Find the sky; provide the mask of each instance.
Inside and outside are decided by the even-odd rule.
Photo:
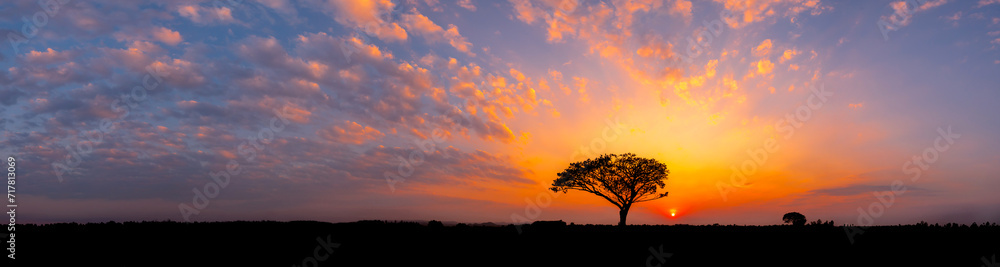
[[[915,0],[911,1],[729,0],[543,0],[376,0],[56,1],[6,1],[0,5],[0,125],[0,151],[17,163],[16,195],[21,222],[308,220],[339,222],[369,219],[512,223],[549,220],[597,224],[616,224],[617,208],[599,197],[582,191],[549,192],[556,174],[573,163],[607,153],[631,153],[660,161],[669,167],[668,197],[634,206],[629,215],[629,224],[780,224],[783,213],[797,211],[809,218],[855,225],[1000,221],[1000,152],[1000,107],[1000,1]]]

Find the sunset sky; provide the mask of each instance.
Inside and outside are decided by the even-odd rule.
[[[598,224],[617,223],[617,207],[586,192],[553,193],[547,189],[567,164],[605,153],[632,153],[664,162],[670,170],[666,198],[637,205],[630,213],[629,224],[779,224],[782,214],[797,210],[809,219],[859,224],[859,208],[868,212],[895,180],[908,190],[894,196],[873,224],[1000,221],[1000,51],[1000,0],[843,1],[811,0],[704,1],[670,0],[541,1],[421,0],[66,1],[54,0],[42,7],[35,1],[5,1],[0,6],[0,127],[0,151],[18,162],[17,192],[22,222],[162,220],[313,220],[339,222],[366,219],[514,223],[512,217]],[[212,176],[228,169],[236,169],[223,188]],[[208,189],[207,207],[194,200]],[[910,164],[916,155],[926,169]]]

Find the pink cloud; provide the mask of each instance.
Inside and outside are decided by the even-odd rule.
[[[46,51],[32,51],[24,55],[24,59],[27,63],[38,64],[50,64],[64,62],[71,60],[77,53],[72,50],[56,51],[49,47]]]
[[[158,27],[153,30],[152,35],[155,40],[162,42],[169,45],[176,45],[183,41],[183,39],[180,33],[169,29],[164,27]]]
[[[213,24],[217,23],[222,24],[232,23],[236,22],[232,15],[232,10],[229,8],[224,6],[218,7],[205,7],[198,5],[183,5],[176,8],[179,15],[199,24]]]

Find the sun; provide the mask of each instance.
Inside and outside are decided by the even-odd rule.
[[[671,217],[675,217],[676,215],[676,209],[671,209],[670,211],[670,215]]]

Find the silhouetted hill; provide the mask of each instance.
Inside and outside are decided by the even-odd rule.
[[[239,221],[204,223],[152,222],[26,225],[17,225],[17,264],[8,266],[315,266],[369,266],[723,266],[750,265],[777,266],[982,266],[982,259],[1000,253],[1000,228],[996,224],[936,226],[932,225],[882,226],[867,228],[850,243],[843,227],[828,225],[784,226],[703,226],[681,225],[670,226],[636,225],[624,227],[605,225],[566,225],[560,222],[540,222],[530,225],[495,226],[460,224],[455,226],[429,227],[420,222],[359,221],[354,223]]]

